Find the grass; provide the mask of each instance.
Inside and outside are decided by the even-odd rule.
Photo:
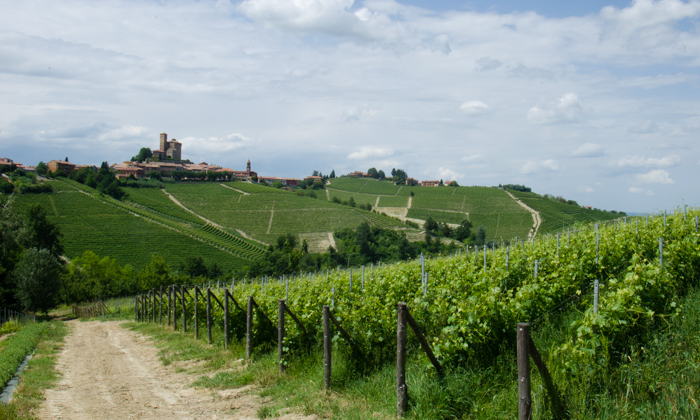
[[[6,405],[0,405],[0,418],[7,419],[35,419],[34,412],[44,400],[44,390],[52,388],[59,381],[59,374],[55,369],[56,360],[63,344],[64,337],[69,331],[67,325],[59,321],[36,324],[42,326],[43,332],[40,336],[34,355],[21,375],[21,381],[10,403]]]
[[[379,207],[407,207],[408,203],[408,197],[392,196],[381,196],[379,202]]]

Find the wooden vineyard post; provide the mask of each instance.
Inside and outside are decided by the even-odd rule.
[[[331,346],[332,346],[330,326],[330,307],[326,304],[323,308],[323,335],[324,357],[324,385],[325,389],[330,389],[331,385]]]
[[[173,285],[172,288],[172,316],[173,330],[177,331],[177,318],[176,314],[177,302],[177,289],[175,285]]]
[[[152,319],[153,323],[156,323],[157,321],[156,310],[156,290],[154,287],[152,290]]]
[[[529,324],[525,323],[517,323],[517,356],[519,399],[519,420],[530,420],[531,408],[530,368],[529,365],[529,342],[530,338],[529,333]]]
[[[195,339],[199,339],[199,317],[198,298],[200,293],[200,289],[196,284],[194,287],[194,323],[195,335]]]
[[[181,295],[182,313],[182,317],[183,333],[187,333],[186,307],[185,296],[185,285],[181,286]]]
[[[135,321],[139,322],[139,298],[137,294],[134,298],[134,305],[135,317]]]
[[[206,309],[207,332],[207,336],[208,344],[212,344],[211,321],[211,291],[209,287],[207,288]]]
[[[162,326],[163,318],[163,287],[161,284],[159,294],[159,324],[161,324]]]
[[[223,295],[224,303],[224,333],[225,349],[228,350],[230,337],[229,336],[230,324],[229,326],[230,321],[229,316],[229,301],[228,290],[224,287],[224,297]]]
[[[279,372],[280,374],[284,373],[284,365],[283,361],[284,355],[284,347],[285,325],[285,302],[282,298],[278,302],[278,358]]]
[[[406,352],[406,340],[407,336],[406,325],[406,304],[402,302],[398,304],[397,329],[397,417],[403,417],[408,407],[408,393],[407,386],[405,382]]]
[[[167,312],[167,326],[169,327],[171,324],[171,292],[172,286],[168,286],[167,291],[167,297],[168,301],[166,310]]]
[[[252,353],[252,329],[253,307],[253,297],[249,295],[247,308],[246,331],[246,358],[250,360]]]

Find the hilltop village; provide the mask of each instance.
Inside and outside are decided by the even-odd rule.
[[[252,170],[250,159],[247,161],[245,170],[240,170],[208,164],[207,162],[193,163],[186,159],[182,160],[183,144],[175,139],[169,140],[167,133],[160,133],[159,149],[154,150],[144,147],[137,155],[126,161],[109,165],[118,179],[174,178],[178,180],[200,180],[202,174],[222,180],[236,180],[263,184],[288,189],[324,181],[330,178],[335,178],[335,170],[329,176],[324,176],[316,171],[311,175],[303,179],[277,176],[263,176]],[[48,173],[52,174],[61,173],[69,177],[72,172],[91,167],[96,173],[100,167],[96,165],[77,165],[66,160],[52,160],[45,164],[41,162],[36,166],[26,166],[9,158],[0,158],[0,166],[5,166],[19,168],[27,172],[36,172],[41,175]],[[456,181],[429,180],[421,181],[408,177],[403,170],[399,169],[393,171],[391,179],[398,184],[414,186],[435,187],[443,185],[457,186]],[[354,178],[367,178],[386,179],[384,172],[372,168],[368,172],[356,171],[345,175]]]

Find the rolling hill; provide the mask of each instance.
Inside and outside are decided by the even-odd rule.
[[[166,183],[164,188],[125,188],[128,196],[120,201],[104,195],[91,188],[70,180],[49,181],[54,193],[17,195],[14,204],[21,208],[33,203],[41,203],[63,232],[66,257],[73,258],[88,250],[138,268],[148,265],[152,254],[158,254],[175,267],[188,256],[201,256],[208,265],[216,262],[224,269],[242,268],[259,258],[278,236],[290,234],[307,241],[311,252],[322,252],[335,245],[333,232],[348,228],[353,229],[365,221],[377,227],[403,230],[411,241],[423,240],[423,230],[407,227],[406,220],[421,224],[428,218],[456,225],[467,219],[476,227],[485,226],[488,240],[504,240],[555,231],[570,224],[615,218],[613,214],[564,204],[538,195],[489,187],[416,187],[395,185],[390,182],[371,179],[334,178],[324,190],[315,191],[317,198],[265,186],[241,182],[213,183]],[[372,205],[372,211],[335,203],[336,198],[342,202],[353,199],[356,204]]]

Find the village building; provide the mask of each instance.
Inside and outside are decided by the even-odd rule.
[[[440,185],[440,181],[438,180],[430,180],[428,181],[423,181],[421,182],[421,186],[426,187],[437,187]]]
[[[311,180],[314,182],[319,181],[323,182],[323,178],[319,176],[309,176],[304,178],[304,181]]]
[[[152,151],[153,157],[159,160],[163,160],[170,159],[176,161],[180,161],[182,154],[182,144],[175,139],[168,141],[167,137],[167,133],[160,133],[160,149]]]
[[[418,184],[419,182],[418,180],[408,177],[405,181],[405,185],[410,186],[414,186]]]
[[[65,161],[56,160],[52,160],[47,164],[49,171],[54,172],[60,170],[67,175],[71,175],[69,174],[75,169],[76,165],[72,163]]]
[[[367,173],[359,171],[356,171],[349,174],[348,175],[349,177],[362,178],[369,177],[371,176]]]

